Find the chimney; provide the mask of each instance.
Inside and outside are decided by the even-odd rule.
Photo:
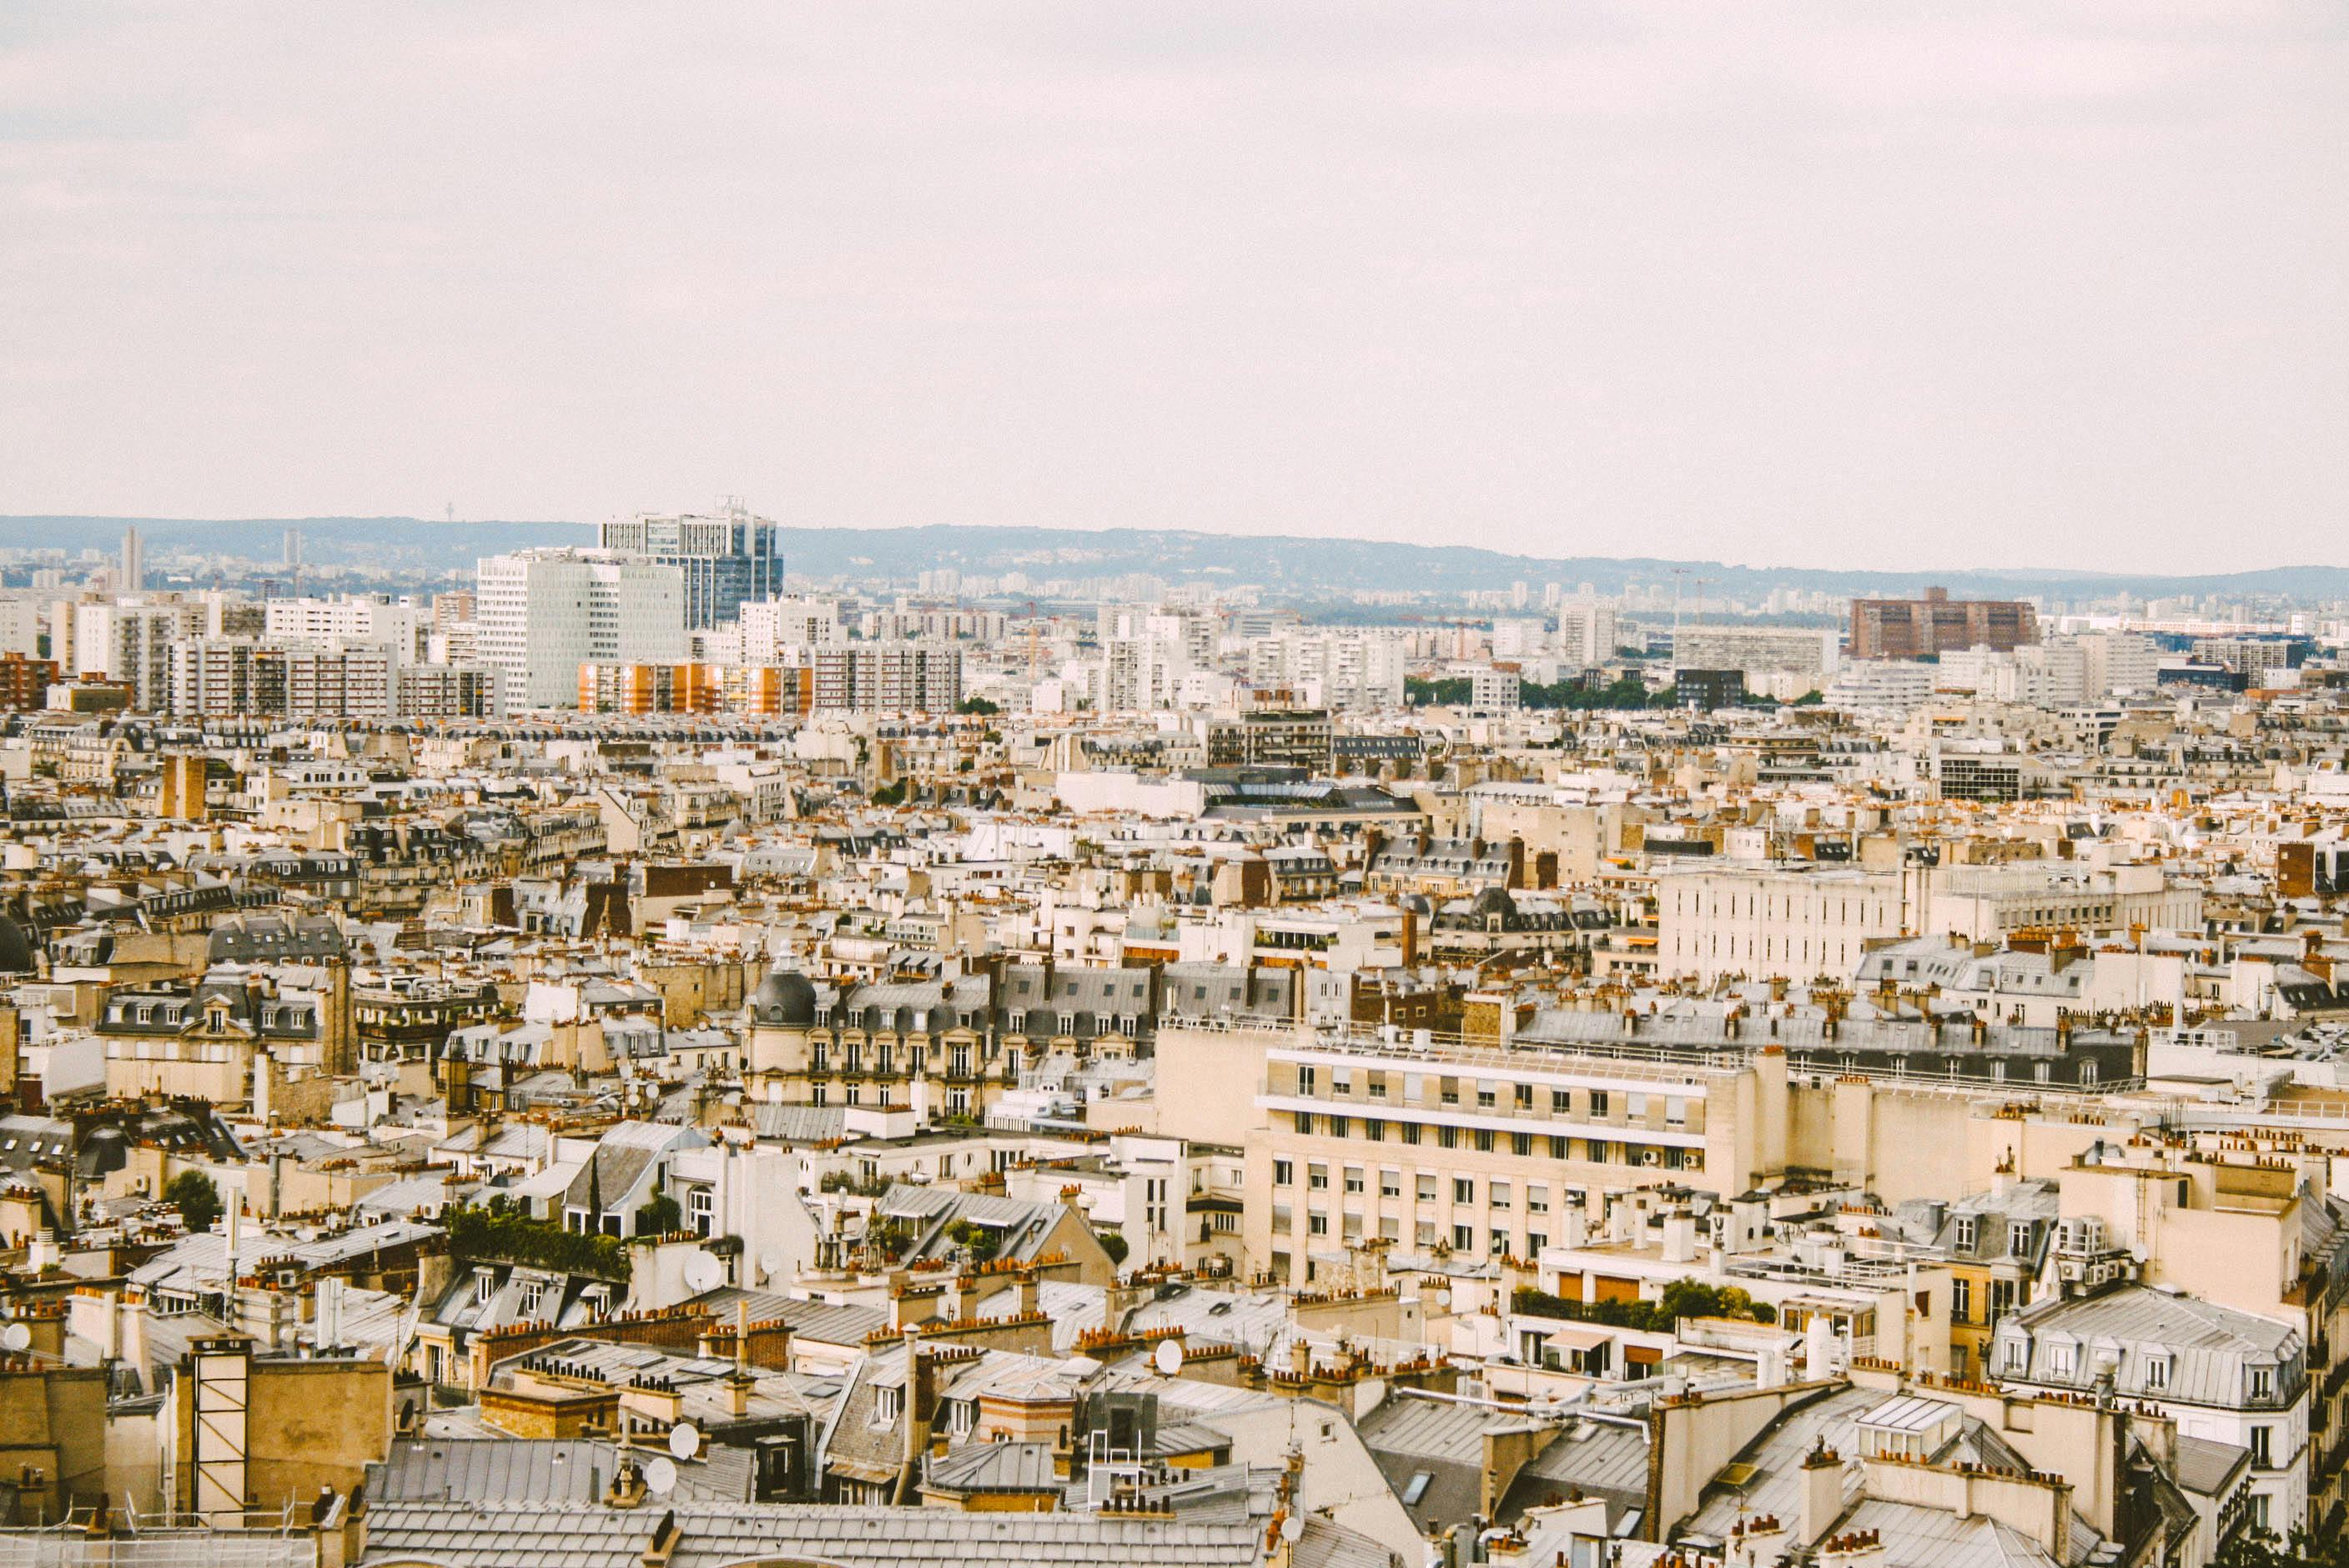
[[[1826,1535],[1844,1511],[1844,1467],[1839,1455],[1821,1440],[1802,1461],[1800,1502],[1799,1536],[1804,1544],[1815,1544]]]
[[[1665,1215],[1662,1229],[1662,1261],[1668,1264],[1691,1264],[1695,1260],[1697,1226],[1694,1217],[1685,1206],[1676,1206]]]
[[[738,1298],[734,1346],[734,1368],[724,1379],[724,1398],[729,1414],[738,1419],[747,1416],[754,1381],[748,1366],[747,1305],[743,1300]]]

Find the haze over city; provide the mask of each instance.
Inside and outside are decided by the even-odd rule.
[[[1764,565],[2209,569],[2339,561],[2349,403],[2347,23],[2327,4],[2065,4],[1972,6],[1141,5],[212,8],[19,4],[0,25],[0,512],[233,517],[393,514],[592,521],[731,490],[792,524],[1113,526],[1474,542],[1535,555],[1661,554]]]

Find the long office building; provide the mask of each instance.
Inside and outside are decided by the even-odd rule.
[[[721,514],[646,514],[600,524],[598,544],[604,550],[674,567],[680,571],[684,624],[688,630],[701,630],[738,620],[744,604],[771,599],[782,591],[783,563],[777,525],[733,505]]]
[[[543,549],[481,559],[477,571],[477,657],[500,671],[502,705],[505,710],[566,706],[577,697],[580,665],[591,663],[683,663],[688,651],[682,568],[616,552]]]
[[[2035,607],[2023,601],[1952,600],[1945,589],[1935,587],[1918,599],[1854,599],[1851,607],[1850,656],[1856,659],[1926,657],[1981,645],[2002,652],[2040,640]]]

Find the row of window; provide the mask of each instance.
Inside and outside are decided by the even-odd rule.
[[[1499,1152],[1505,1137],[1508,1152],[1522,1159],[1541,1156],[1558,1161],[1576,1160],[1597,1163],[1622,1163],[1651,1168],[1695,1171],[1703,1169],[1703,1150],[1676,1146],[1654,1147],[1635,1142],[1517,1132],[1500,1133],[1486,1128],[1463,1130],[1447,1124],[1434,1124],[1435,1146],[1444,1149],[1461,1148],[1463,1137],[1476,1152]],[[1391,1125],[1402,1144],[1422,1145],[1426,1124],[1407,1120],[1392,1123],[1377,1119],[1297,1112],[1292,1119],[1297,1134],[1384,1142]],[[1583,1152],[1573,1152],[1578,1143]]]
[[[1503,1211],[1512,1208],[1518,1190],[1513,1179],[1493,1178],[1484,1181],[1485,1197],[1491,1210]],[[1544,1182],[1526,1182],[1522,1186],[1526,1210],[1537,1214],[1550,1212],[1550,1187]],[[1442,1187],[1441,1179],[1433,1173],[1415,1172],[1413,1185],[1414,1201],[1426,1203],[1437,1202]],[[1479,1180],[1472,1176],[1451,1177],[1452,1202],[1458,1206],[1474,1205],[1477,1201]],[[1366,1167],[1350,1164],[1340,1167],[1340,1180],[1347,1194],[1365,1194],[1369,1177]],[[1403,1173],[1399,1168],[1380,1168],[1377,1173],[1381,1197],[1398,1200],[1402,1195]],[[1324,1161],[1307,1161],[1307,1191],[1329,1191],[1331,1180],[1330,1167]],[[1274,1160],[1274,1182],[1277,1187],[1295,1186],[1295,1161],[1285,1158]],[[1563,1189],[1568,1205],[1578,1208],[1585,1199],[1581,1188]]]
[[[1491,1079],[1466,1079],[1448,1075],[1435,1075],[1439,1106],[1460,1106],[1464,1092],[1472,1092],[1476,1109],[1500,1109],[1506,1090],[1507,1106],[1519,1112],[1536,1112],[1544,1091],[1531,1083],[1503,1083]],[[1591,1119],[1609,1119],[1617,1092],[1603,1088],[1576,1089],[1554,1087],[1547,1089],[1546,1106],[1549,1114]],[[1654,1097],[1644,1091],[1629,1091],[1620,1095],[1625,1119],[1636,1123],[1649,1119],[1653,1100],[1661,1098],[1667,1127],[1686,1126],[1689,1100],[1682,1096]],[[1362,1069],[1361,1088],[1369,1100],[1386,1100],[1395,1075],[1381,1069]],[[1328,1068],[1329,1094],[1334,1099],[1354,1097],[1357,1068],[1334,1067]],[[1322,1070],[1310,1063],[1297,1068],[1297,1094],[1302,1098],[1319,1098]],[[1424,1102],[1427,1074],[1402,1073],[1401,1100],[1407,1105]]]
[[[1480,1232],[1473,1223],[1454,1222],[1447,1233],[1434,1221],[1419,1221],[1414,1225],[1413,1244],[1423,1249],[1445,1244],[1456,1254],[1479,1255]],[[1487,1227],[1481,1234],[1483,1255],[1497,1258],[1529,1258],[1537,1256],[1548,1243],[1547,1232],[1527,1231],[1520,1245],[1507,1228]],[[1273,1229],[1277,1243],[1294,1235],[1294,1215],[1286,1205],[1275,1205]],[[1330,1235],[1330,1214],[1319,1210],[1308,1210],[1305,1234],[1309,1238]],[[1350,1212],[1341,1215],[1341,1239],[1350,1243],[1361,1240],[1365,1217]],[[1381,1215],[1376,1222],[1381,1238],[1400,1243],[1402,1225],[1399,1216]]]

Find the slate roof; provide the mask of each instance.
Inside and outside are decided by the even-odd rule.
[[[711,1568],[749,1561],[799,1557],[836,1564],[997,1562],[1148,1567],[1154,1564],[1255,1564],[1262,1560],[1263,1528],[1254,1519],[1226,1522],[1126,1519],[1079,1513],[973,1513],[947,1509],[744,1504],[678,1506],[669,1515],[679,1533],[669,1568]],[[652,1509],[617,1511],[545,1503],[387,1502],[371,1511],[365,1563],[425,1561],[452,1568],[637,1568],[663,1513]],[[1337,1556],[1337,1549],[1361,1539],[1341,1531],[1316,1545],[1315,1562],[1330,1568],[1392,1563],[1392,1554]]]

